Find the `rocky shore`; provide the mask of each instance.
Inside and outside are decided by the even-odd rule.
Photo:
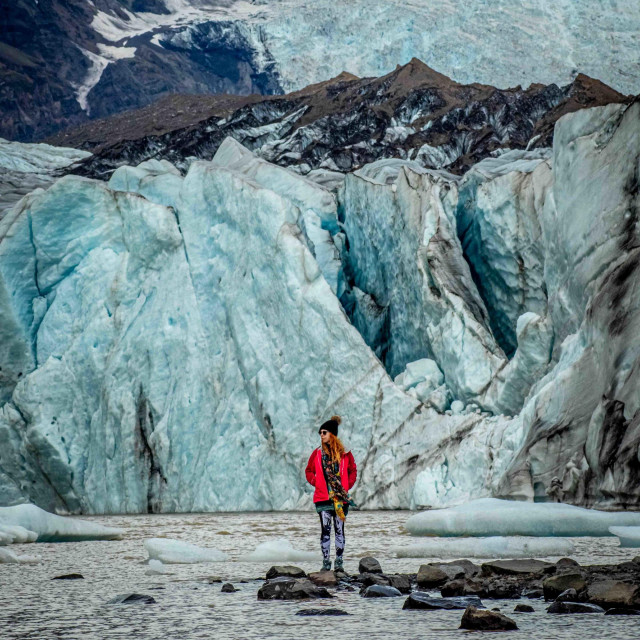
[[[407,597],[402,608],[427,610],[446,609],[464,610],[460,628],[482,630],[517,630],[516,622],[496,610],[482,600],[529,599],[542,599],[550,603],[547,609],[548,614],[568,614],[597,613],[609,615],[640,615],[640,556],[630,561],[609,565],[582,566],[572,558],[564,558],[554,563],[534,559],[500,560],[477,564],[465,559],[448,562],[435,562],[421,565],[416,574],[386,574],[375,557],[362,558],[357,576],[340,571],[320,571],[307,574],[296,566],[272,566],[266,576],[266,580],[258,591],[257,600],[302,600],[333,597],[336,592],[358,590],[363,598]],[[345,615],[349,613],[339,609],[300,610],[299,615]],[[519,613],[534,612],[531,606],[519,602],[513,610]]]

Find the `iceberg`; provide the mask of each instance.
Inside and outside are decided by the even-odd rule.
[[[150,562],[150,567],[155,571],[162,570],[162,567],[155,563],[168,564],[189,564],[198,563],[221,562],[228,560],[228,555],[215,548],[204,548],[187,542],[165,538],[153,538],[151,539],[146,539],[143,544],[149,556]]]
[[[65,542],[95,540],[110,540],[121,539],[124,533],[122,529],[108,527],[92,522],[71,517],[65,517],[49,513],[32,504],[23,504],[10,507],[0,507],[0,535],[8,535],[13,537],[13,542]],[[34,541],[33,536],[38,536]]]
[[[398,558],[481,558],[527,558],[566,557],[575,552],[575,546],[568,540],[536,537],[502,536],[466,538],[430,538],[419,543],[395,548],[395,553]]]
[[[0,548],[0,564],[6,563],[7,564],[34,564],[40,562],[40,558],[36,556],[24,555],[19,555],[8,549]]]
[[[636,548],[640,547],[640,526],[613,526],[609,528],[609,532],[619,538],[621,548],[622,547]]]
[[[640,525],[640,513],[606,512],[560,503],[530,503],[489,498],[484,498],[448,508],[430,510],[411,516],[406,523],[406,528],[411,535],[424,536],[430,535],[445,536],[562,536],[568,537],[587,536],[606,536],[611,535],[608,527],[616,525]]]
[[[288,539],[275,539],[259,544],[253,552],[241,558],[242,561],[251,562],[316,562],[320,557],[319,553],[296,550]]]

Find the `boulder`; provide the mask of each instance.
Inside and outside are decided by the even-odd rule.
[[[266,575],[266,579],[269,580],[279,577],[302,578],[306,577],[306,573],[301,569],[297,567],[288,565],[282,566],[272,566],[268,571]]]
[[[543,597],[543,588],[528,588],[523,590],[522,597],[525,597],[529,599],[537,599]]]
[[[529,605],[525,604],[517,604],[514,609],[514,612],[524,613],[528,613],[533,612],[535,611],[533,607]]]
[[[586,582],[582,573],[576,572],[572,572],[551,576],[545,579],[542,584],[545,599],[550,600],[557,598],[560,594],[568,589],[573,589],[577,592],[583,591],[586,587]]]
[[[470,606],[466,608],[461,620],[460,629],[488,631],[505,631],[518,629],[516,622],[510,618],[500,613],[486,610],[481,610],[474,606]]]
[[[548,607],[547,612],[553,614],[566,614],[589,613],[604,613],[604,609],[596,605],[586,603],[570,602],[558,602],[554,602]]]
[[[424,593],[418,592],[413,592],[406,600],[402,609],[425,609],[429,610],[444,609],[450,610],[453,609],[465,609],[469,606],[483,607],[481,600],[476,596],[468,596],[445,598],[431,597]]]
[[[350,615],[349,613],[341,609],[331,608],[324,609],[306,609],[300,610],[295,614],[298,616],[339,616]]]
[[[475,595],[482,597],[486,594],[483,581],[476,579],[458,579],[446,583],[441,589],[441,596],[448,597]]]
[[[441,569],[436,566],[430,565],[421,565],[417,575],[417,583],[419,587],[426,588],[434,588],[442,585],[450,579],[448,575]]]
[[[311,598],[332,598],[331,594],[323,587],[316,586],[308,578],[292,578],[281,576],[265,582],[258,591],[257,598],[260,600],[291,600]]]
[[[336,575],[333,571],[319,571],[308,574],[308,578],[315,584],[319,586],[328,587],[333,587],[337,586],[338,582]]]
[[[578,562],[571,558],[562,558],[555,563],[558,570],[576,569],[581,568]]]
[[[530,574],[541,575],[555,572],[556,568],[554,564],[534,559],[517,559],[513,560],[498,560],[487,563],[481,564],[481,572],[483,576],[508,575],[525,575]]]
[[[117,596],[109,601],[108,604],[152,604],[157,602],[152,596],[141,594],[131,593],[133,594],[122,594]]]
[[[366,598],[396,597],[402,595],[400,591],[395,588],[390,586],[376,585],[372,585],[367,587],[362,595]]]
[[[555,602],[575,602],[579,601],[578,595],[575,589],[570,588],[564,591],[555,598]]]
[[[77,573],[72,573],[68,574],[65,574],[53,577],[52,580],[69,580],[84,579],[84,575]]]
[[[229,583],[224,583],[221,588],[221,592],[226,593],[234,593],[239,590],[235,588],[233,584]]]
[[[390,578],[384,574],[376,574],[366,572],[368,573],[363,573],[355,580],[361,583],[365,587],[373,585],[378,585],[387,586],[391,584]]]
[[[396,574],[394,575],[388,575],[387,577],[389,581],[390,586],[394,587],[404,594],[411,592],[411,581],[408,575],[402,574]]]
[[[502,576],[485,581],[484,586],[485,597],[495,599],[513,599],[520,598],[523,590],[523,586],[521,582],[516,579],[510,579],[510,576]]]
[[[382,573],[382,569],[380,564],[376,558],[368,556],[362,558],[359,563],[359,573]]]
[[[595,604],[607,608],[628,608],[635,609],[640,608],[640,585],[629,582],[618,581],[614,580],[604,580],[606,581],[595,582],[590,585],[587,590],[587,599],[589,603]]]
[[[612,608],[605,611],[605,615],[640,615],[640,610],[633,609],[617,608]]]

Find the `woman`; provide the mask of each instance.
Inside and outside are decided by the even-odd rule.
[[[336,556],[334,566],[335,570],[343,570],[343,554],[345,542],[344,533],[344,523],[350,505],[355,506],[348,493],[355,483],[357,476],[357,467],[352,453],[347,451],[338,437],[338,429],[342,419],[338,416],[333,416],[330,420],[323,423],[319,430],[322,445],[311,454],[305,472],[307,480],[315,489],[313,500],[321,521],[321,547],[323,558],[322,570],[331,570],[330,549],[330,535],[332,521],[335,532],[335,544]]]

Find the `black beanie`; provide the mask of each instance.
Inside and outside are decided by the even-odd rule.
[[[326,430],[333,434],[334,436],[338,437],[338,429],[341,422],[340,416],[334,415],[329,420],[324,422],[319,429],[318,432],[322,430]]]

